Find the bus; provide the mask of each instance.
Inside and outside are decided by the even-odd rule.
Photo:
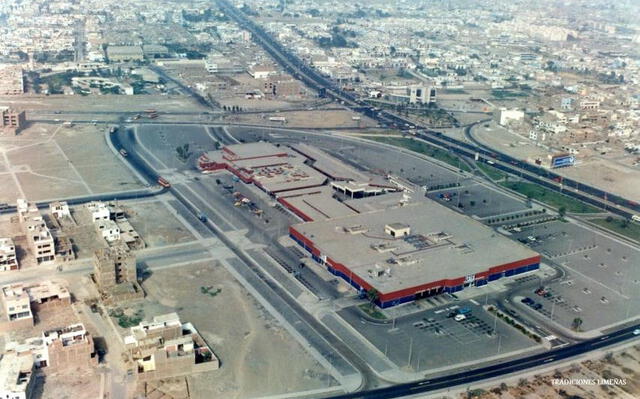
[[[171,187],[170,183],[165,179],[163,177],[159,177],[158,180],[158,184],[162,186],[162,187],[169,188]]]

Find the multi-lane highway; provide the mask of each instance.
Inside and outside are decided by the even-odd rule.
[[[359,398],[376,399],[395,398],[446,389],[457,386],[461,386],[518,372],[533,368],[540,367],[584,354],[591,351],[605,348],[632,339],[638,339],[640,325],[635,325],[604,336],[592,339],[573,345],[539,354],[505,362],[495,365],[470,370],[431,379],[424,380],[361,392],[334,396],[333,398],[348,399],[355,399]]]
[[[640,212],[640,204],[617,195],[560,175],[554,172],[518,159],[494,149],[488,149],[475,142],[469,143],[432,131],[390,111],[375,109],[352,93],[343,91],[333,82],[309,66],[274,39],[262,28],[254,23],[242,12],[225,0],[218,0],[219,6],[241,26],[252,32],[254,39],[287,71],[321,94],[333,98],[379,122],[380,124],[409,130],[417,137],[447,148],[461,156],[472,158],[478,153],[480,160],[494,162],[496,167],[509,173],[521,175],[523,179],[542,185],[551,190],[556,191],[627,218]],[[569,191],[566,187],[572,187]]]

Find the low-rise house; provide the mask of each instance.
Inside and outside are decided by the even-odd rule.
[[[4,271],[15,270],[19,269],[19,265],[16,254],[16,249],[13,240],[10,238],[0,238],[0,271]]]
[[[19,328],[33,326],[34,323],[33,314],[44,309],[55,308],[63,306],[68,306],[72,303],[69,291],[63,286],[55,282],[49,281],[31,284],[19,283],[12,284],[2,287],[2,301],[6,318],[11,324],[13,328]]]
[[[120,240],[121,236],[120,234],[120,230],[118,226],[115,221],[109,220],[100,220],[95,222],[95,226],[97,231],[101,237],[105,239],[109,244],[115,241]]]
[[[14,353],[5,353],[0,360],[0,398],[17,399],[28,399],[32,397],[33,389],[35,378],[33,378],[34,366],[32,360],[28,357],[19,356]]]
[[[17,199],[17,208],[20,221],[27,238],[30,248],[33,251],[37,264],[55,262],[55,245],[53,237],[38,209],[34,204],[30,204],[26,199]]]
[[[219,361],[208,345],[193,326],[189,323],[182,323],[176,313],[170,313],[165,315],[157,316],[150,322],[142,322],[137,326],[131,328],[131,334],[124,338],[125,347],[136,368],[138,381],[145,381],[187,375],[194,373],[219,369]]]
[[[86,330],[82,323],[77,323],[58,329],[44,331],[41,336],[27,339],[21,342],[8,342],[5,349],[9,353],[14,353],[19,356],[28,359],[35,368],[44,369],[49,372],[58,372],[77,368],[84,369],[97,366],[98,360],[92,337]]]

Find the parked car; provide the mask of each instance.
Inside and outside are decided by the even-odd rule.
[[[522,299],[521,302],[527,305],[531,305],[535,303],[531,298],[527,297],[526,297]]]

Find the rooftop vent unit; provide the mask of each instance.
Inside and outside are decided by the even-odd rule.
[[[394,245],[390,243],[381,243],[377,244],[371,244],[371,248],[376,251],[380,253],[384,253],[393,251],[398,248]]]
[[[344,227],[344,231],[350,234],[359,234],[366,233],[368,230],[369,229],[362,225],[353,225],[355,226]]]
[[[468,244],[465,243],[455,247],[458,251],[464,254],[472,253],[474,252],[473,248],[468,245]]]
[[[442,232],[439,232],[435,233],[431,233],[427,235],[428,239],[435,243],[438,243],[442,241],[448,240],[453,238],[453,236],[449,234]]]

